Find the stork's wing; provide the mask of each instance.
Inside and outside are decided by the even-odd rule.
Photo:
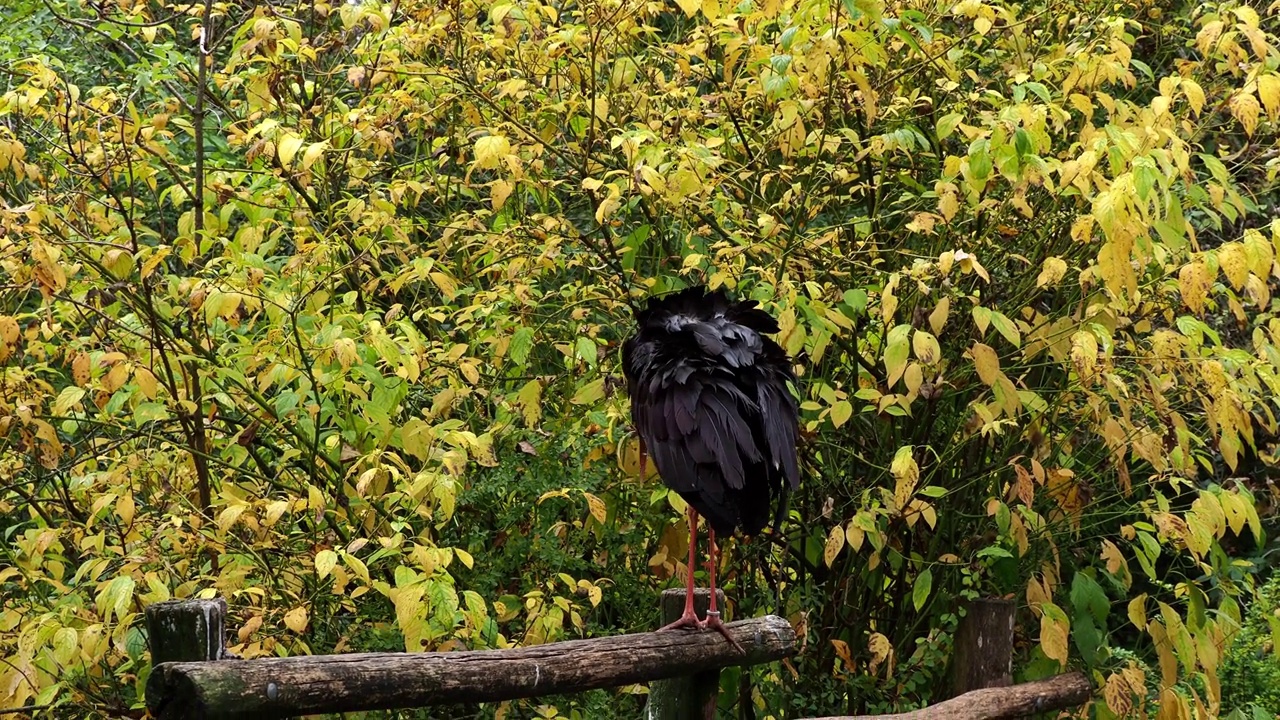
[[[775,377],[759,385],[758,390],[761,421],[768,446],[769,465],[780,470],[792,490],[797,489],[800,482],[796,448],[798,432],[796,404],[785,385],[780,379]]]
[[[633,399],[632,409],[636,426],[666,485],[679,492],[702,492],[714,497],[722,496],[725,488],[740,489],[744,486],[747,466],[763,460],[763,449],[756,444],[749,421],[758,413],[756,402],[727,380],[716,378],[706,380],[690,379],[683,383],[675,382],[674,373],[661,373],[666,376],[642,385],[639,397]]]

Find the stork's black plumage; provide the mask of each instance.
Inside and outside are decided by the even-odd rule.
[[[785,350],[765,335],[779,332],[777,321],[751,301],[731,302],[722,291],[695,287],[651,301],[637,315],[638,330],[622,344],[622,353],[634,424],[645,451],[652,457],[665,484],[679,494],[690,506],[691,558],[695,541],[697,514],[705,515],[711,528],[713,565],[716,533],[758,533],[769,523],[776,502],[800,484],[796,445],[798,432],[797,405],[786,384],[795,379]],[[692,572],[690,568],[690,592],[682,625],[689,625],[692,614]]]

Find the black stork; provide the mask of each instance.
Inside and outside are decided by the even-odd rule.
[[[715,596],[716,535],[727,536],[740,529],[745,535],[755,535],[766,527],[784,493],[799,488],[797,403],[787,385],[794,380],[791,361],[782,347],[766,336],[780,331],[776,320],[752,301],[731,301],[722,291],[693,287],[650,301],[636,314],[637,330],[622,344],[622,357],[634,425],[640,439],[640,470],[644,476],[646,453],[653,458],[663,482],[687,501],[690,536],[686,604],[681,618],[662,629],[688,628],[715,629],[733,643],[720,619]],[[699,514],[708,520],[710,540],[708,569],[711,594],[707,620],[699,621],[695,613],[693,572]]]

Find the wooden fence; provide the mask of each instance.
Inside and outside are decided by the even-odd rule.
[[[694,720],[714,717],[721,668],[762,664],[789,657],[797,652],[796,635],[785,618],[768,616],[729,623],[729,632],[742,648],[741,653],[717,633],[668,632],[632,634],[501,650],[436,653],[363,653],[240,660],[228,657],[224,647],[226,603],[220,599],[171,601],[149,606],[146,615],[154,667],[146,687],[146,702],[152,716],[164,720],[182,718],[213,720],[287,718],[310,714],[427,707],[458,703],[495,702],[650,682],[646,720]],[[1090,697],[1091,688],[1084,676],[1077,673],[1035,683],[967,692],[930,709],[878,718],[992,720],[1081,705]],[[663,595],[664,622],[675,619],[683,606],[683,590],[668,590]],[[698,595],[699,612],[704,612],[710,594],[703,589]],[[829,720],[862,720],[857,718],[825,718]]]

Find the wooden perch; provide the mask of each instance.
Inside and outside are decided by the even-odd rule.
[[[1078,706],[1088,701],[1092,694],[1092,688],[1084,674],[1076,672],[1007,687],[974,690],[931,707],[906,713],[870,716],[848,716],[817,718],[809,720],[942,720],[999,720],[1019,718],[1041,712],[1057,710]]]
[[[683,676],[714,668],[760,664],[791,656],[797,642],[791,625],[781,617],[768,616],[728,624],[729,631],[746,651],[740,654],[717,632],[668,631],[569,641],[507,650],[430,653],[362,653],[322,656],[168,663],[157,666],[147,682],[147,707],[157,719],[198,718],[206,720],[240,718],[282,718],[313,714],[431,706],[467,702],[489,702],[589,690]]]

